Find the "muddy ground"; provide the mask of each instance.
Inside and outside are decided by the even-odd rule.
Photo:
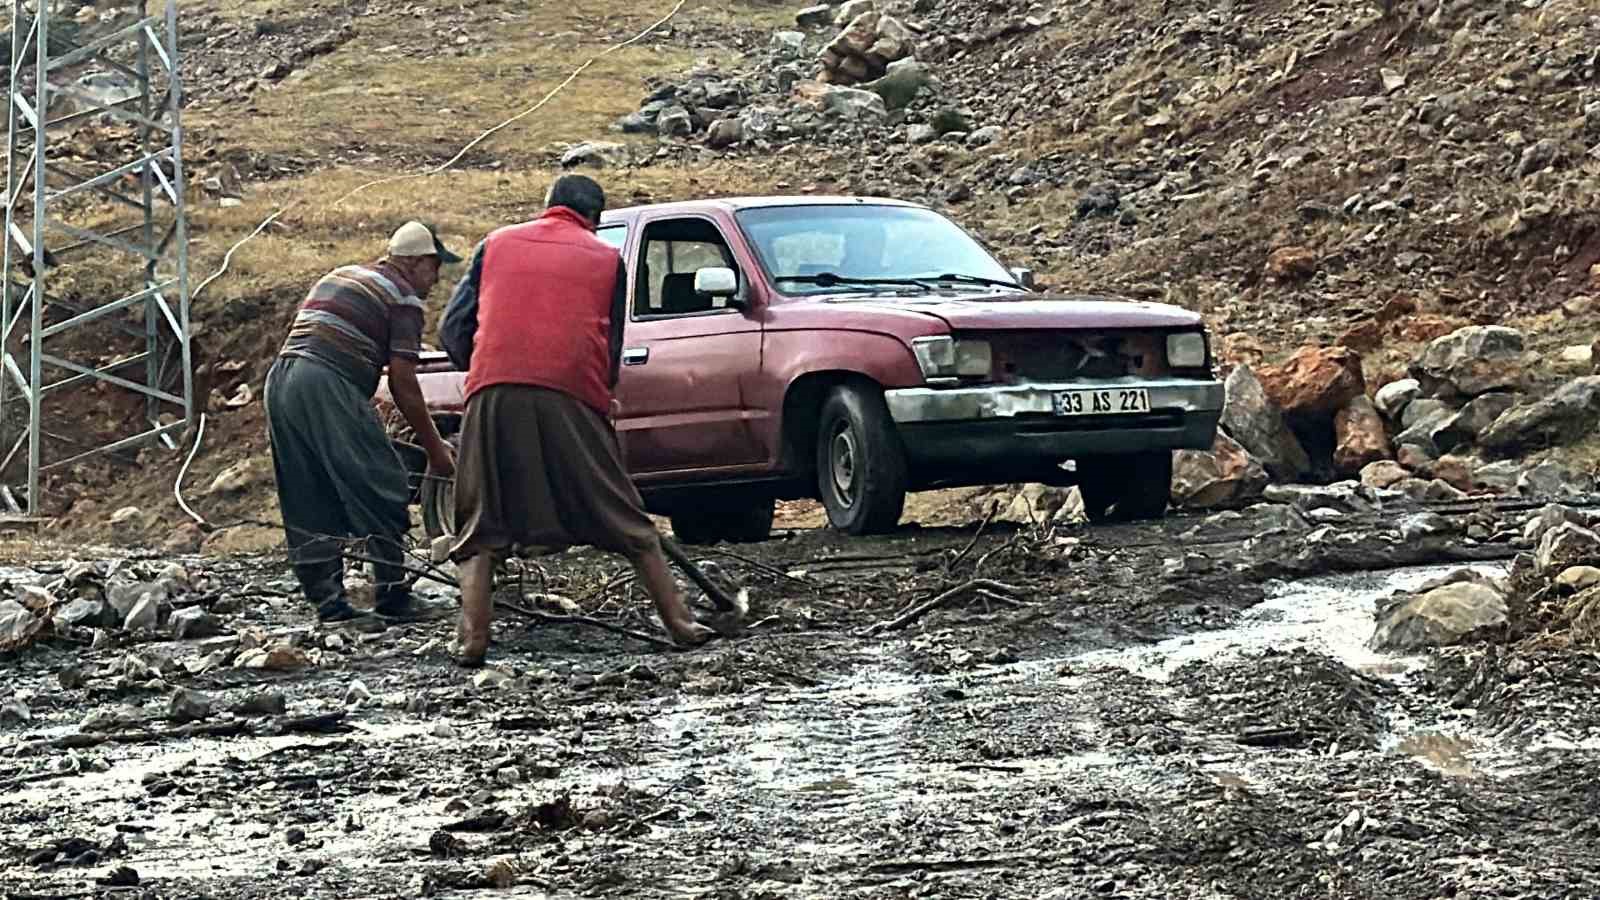
[[[846,540],[822,531],[786,532],[761,545],[697,549],[725,585],[747,589],[751,613],[727,638],[696,652],[674,652],[585,626],[536,626],[503,611],[486,676],[454,669],[447,653],[453,618],[365,634],[314,629],[275,558],[181,560],[226,633],[186,642],[103,632],[94,646],[59,637],[4,658],[4,702],[25,704],[31,721],[0,714],[0,896],[218,897],[460,896],[475,890],[525,897],[958,897],[1289,898],[1592,897],[1600,893],[1600,714],[1591,709],[1595,656],[1572,651],[1535,656],[1484,645],[1410,658],[1369,653],[1373,599],[1458,566],[1503,567],[1523,508],[1435,507],[1429,536],[1400,539],[1413,508],[1305,515],[1266,503],[1247,510],[1116,527],[906,529],[888,538]],[[580,551],[542,559],[516,591],[560,596],[605,621],[660,634],[616,559]],[[295,644],[300,668],[278,672],[229,665],[240,641]],[[899,629],[882,628],[912,607],[975,579],[989,580]],[[169,721],[173,694],[198,691],[212,708],[198,723]],[[65,564],[8,572],[13,583],[49,581]]]

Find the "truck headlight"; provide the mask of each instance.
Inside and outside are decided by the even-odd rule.
[[[988,341],[967,339],[957,340],[949,336],[935,336],[915,339],[912,343],[913,352],[925,378],[929,379],[940,378],[989,376],[992,368],[992,350]]]
[[[1205,366],[1207,361],[1207,342],[1203,332],[1185,332],[1168,335],[1166,348],[1168,365],[1173,368],[1199,368]]]

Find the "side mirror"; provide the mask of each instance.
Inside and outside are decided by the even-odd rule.
[[[734,269],[723,267],[708,267],[698,269],[695,274],[694,289],[697,294],[713,297],[732,297],[738,293],[738,280]]]
[[[1016,282],[1024,288],[1031,291],[1035,288],[1035,282],[1034,275],[1031,269],[1017,267],[1013,267],[1009,271]]]

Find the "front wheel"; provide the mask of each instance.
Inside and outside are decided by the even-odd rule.
[[[1078,481],[1085,505],[1086,514],[1092,522],[1123,522],[1163,517],[1166,511],[1171,490],[1172,468],[1172,453],[1167,451],[1100,457],[1085,457],[1077,460]]]
[[[880,391],[854,385],[842,385],[834,389],[822,406],[816,448],[816,471],[820,497],[832,526],[853,535],[884,533],[896,528],[903,510],[908,478],[904,449]]]

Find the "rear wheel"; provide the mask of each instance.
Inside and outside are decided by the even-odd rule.
[[[1081,458],[1077,460],[1078,481],[1088,517],[1095,522],[1122,522],[1163,517],[1166,511],[1171,489],[1172,454],[1169,450],[1116,456]]]
[[[732,543],[750,543],[764,541],[770,536],[776,503],[772,497],[744,496],[709,496],[696,502],[694,507],[675,510],[670,515],[673,532],[680,542],[686,544],[712,544],[722,540]]]
[[[897,526],[903,510],[908,478],[904,449],[880,391],[852,385],[842,385],[834,389],[822,405],[816,447],[816,471],[820,497],[834,528],[856,535],[888,532]]]

